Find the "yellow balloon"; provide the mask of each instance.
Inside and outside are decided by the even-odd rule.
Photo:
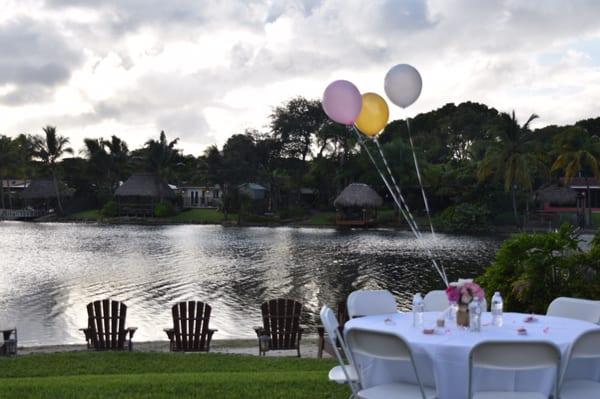
[[[355,122],[355,126],[364,134],[371,137],[375,136],[384,129],[387,124],[389,116],[389,109],[385,100],[379,95],[375,93],[366,93],[362,95],[362,107],[359,115]]]

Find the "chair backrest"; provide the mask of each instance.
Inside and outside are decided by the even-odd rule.
[[[443,290],[434,290],[427,293],[424,298],[424,311],[443,311],[447,309],[450,305],[447,296],[446,292]]]
[[[573,359],[600,359],[600,328],[582,333],[574,342],[570,350],[569,359],[563,370],[563,374],[561,377],[561,381],[567,373],[569,367]]]
[[[596,330],[591,330],[584,333],[579,336],[574,343],[570,352],[570,358],[600,358],[600,329],[594,329]]]
[[[379,359],[397,361],[410,361],[421,392],[422,397],[425,398],[424,390],[410,347],[404,338],[396,334],[355,328],[356,329],[350,329],[346,335],[348,348],[353,358],[357,354]],[[362,384],[362,374],[359,372],[360,383]]]
[[[397,305],[394,297],[388,290],[359,290],[351,293],[348,297],[347,302],[348,314],[350,318],[362,316],[391,313],[397,312]]]
[[[329,340],[335,355],[351,388],[355,396],[358,394],[358,387],[353,383],[346,365],[343,359],[345,356],[351,366],[353,365],[353,360],[344,340],[340,329],[340,325],[332,310],[328,306],[323,306],[320,313],[320,318]],[[343,355],[338,348],[338,343],[340,345]]]
[[[600,302],[590,300],[565,297],[560,297],[553,300],[548,307],[546,315],[550,316],[554,316],[574,319],[596,323],[600,323]]]
[[[211,306],[199,301],[190,301],[188,302],[181,302],[173,305],[172,310],[175,344],[175,350],[180,351],[203,351],[206,347],[209,324],[211,313]]]
[[[92,344],[96,350],[106,350],[110,349],[117,350],[124,349],[126,333],[125,325],[127,312],[127,306],[121,302],[108,299],[93,301],[87,305],[88,321],[88,331]]]
[[[469,361],[469,398],[472,398],[472,376],[474,367],[501,370],[529,370],[554,367],[555,371],[554,397],[558,397],[558,383],[561,353],[558,347],[552,343],[547,341],[484,341],[474,346],[470,352]]]
[[[271,339],[269,343],[271,349],[296,349],[300,331],[300,320],[303,307],[301,303],[291,299],[273,299],[262,304],[261,309],[263,320],[263,325],[265,332],[269,335]]]

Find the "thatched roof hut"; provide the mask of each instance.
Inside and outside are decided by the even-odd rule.
[[[363,183],[351,183],[337,197],[334,202],[334,206],[337,208],[379,208],[383,203],[381,196],[369,186]]]
[[[575,205],[577,200],[577,191],[571,188],[567,187],[560,187],[555,185],[551,185],[542,188],[536,191],[535,195],[537,200],[543,203],[547,203],[560,206]]]
[[[336,224],[339,226],[370,226],[376,224],[376,209],[382,205],[383,201],[379,194],[366,184],[360,183],[352,183],[343,190],[334,201],[334,205],[336,208]]]
[[[117,202],[119,215],[124,216],[153,216],[155,207],[159,202],[166,201],[175,202],[176,194],[165,181],[155,174],[149,173],[138,173],[133,175],[115,191],[115,197]]]
[[[166,182],[156,175],[151,173],[139,173],[133,175],[115,191],[115,197],[147,197],[157,199],[173,199],[176,197],[175,193]]]
[[[24,189],[22,195],[23,198],[29,200],[45,199],[56,198],[56,191],[53,182],[51,178],[32,179],[29,186]]]
[[[56,199],[56,190],[52,178],[47,177],[45,178],[41,178],[33,179],[23,191],[21,196],[26,200],[39,200]],[[63,182],[58,182],[59,189],[61,197],[70,197],[73,193],[73,189],[68,188]]]

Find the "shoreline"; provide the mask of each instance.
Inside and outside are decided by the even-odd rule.
[[[25,221],[32,223],[51,223],[113,225],[162,226],[185,225],[208,225],[228,227],[263,227],[276,228],[280,227],[299,228],[333,229],[346,230],[380,230],[385,229],[410,232],[410,228],[406,225],[390,225],[384,224],[368,227],[342,227],[332,224],[316,224],[292,222],[286,223],[245,223],[239,224],[235,221],[209,222],[211,221],[187,221],[155,220],[151,218],[127,217],[100,219],[96,220],[64,217],[42,220],[37,220]],[[513,226],[505,225],[492,226],[489,231],[451,231],[437,230],[436,232],[444,234],[469,235],[507,235],[519,233],[542,233],[551,230],[546,226],[529,226],[524,230],[520,230]],[[591,235],[595,234],[597,230],[592,228],[581,228],[581,234]]]
[[[210,353],[232,354],[241,355],[258,356],[258,346],[257,339],[218,339],[211,342]],[[63,344],[59,345],[19,346],[17,356],[71,352],[97,352],[93,350],[88,350],[86,344]],[[169,341],[147,341],[133,342],[133,352],[158,353],[170,353],[169,346]],[[302,357],[307,358],[317,358],[318,350],[318,338],[310,335],[307,338],[303,337],[300,347]],[[266,356],[287,356],[296,357],[296,351],[285,351],[269,351]],[[324,351],[323,356],[328,358],[328,354]]]

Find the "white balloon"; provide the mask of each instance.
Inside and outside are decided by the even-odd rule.
[[[420,74],[413,66],[406,64],[398,64],[391,68],[385,76],[384,87],[386,94],[391,102],[403,108],[407,107],[414,103],[418,98],[421,92],[422,86],[422,80]]]

